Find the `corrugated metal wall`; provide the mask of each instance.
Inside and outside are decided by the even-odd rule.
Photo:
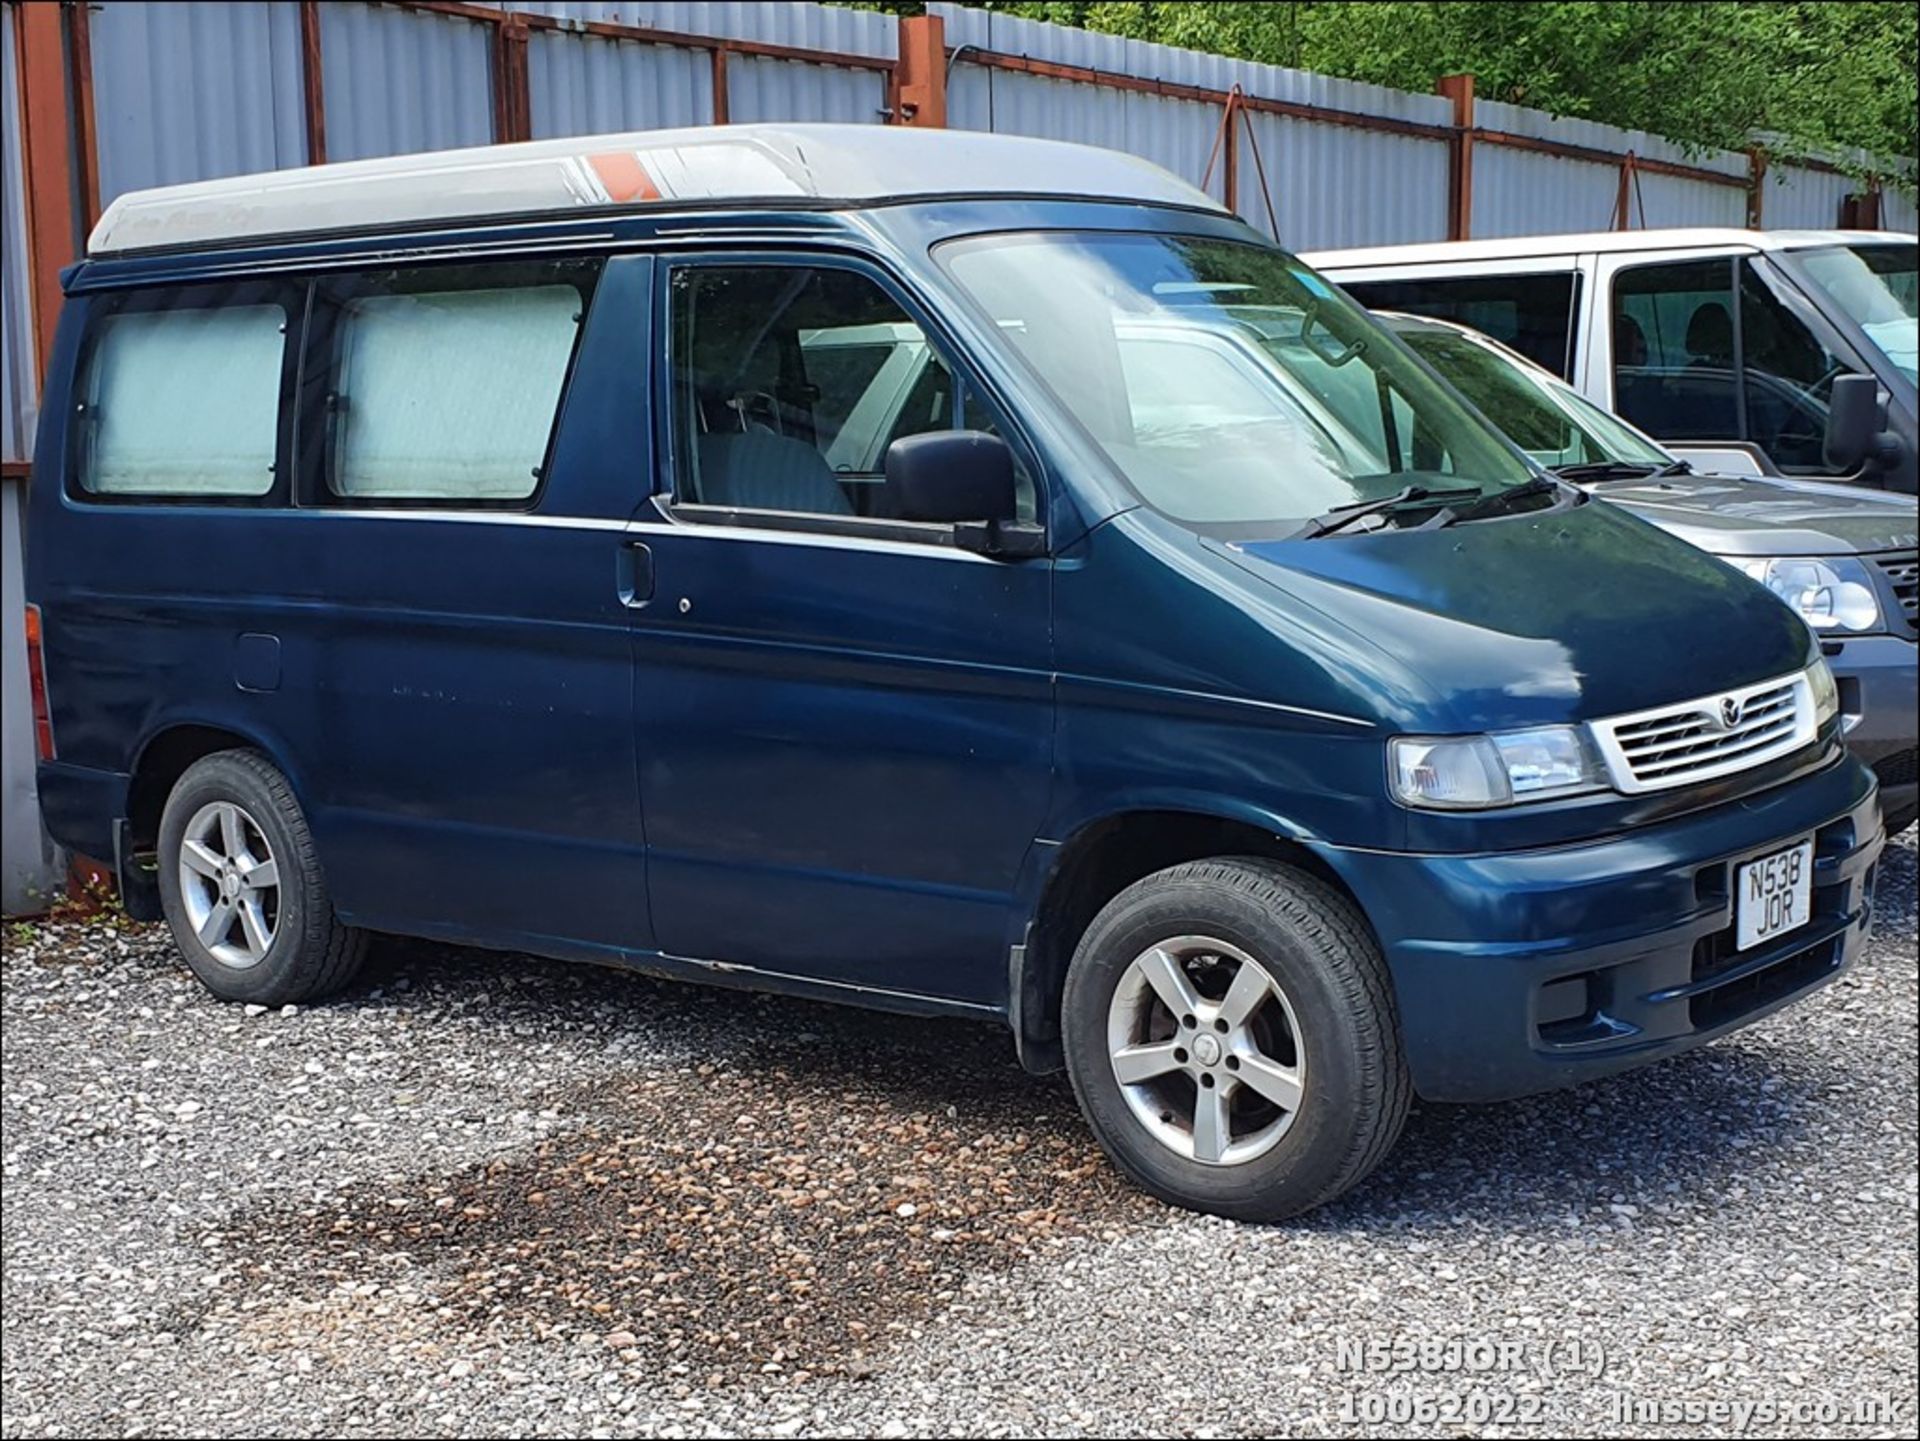
[[[994,71],[967,64],[963,53],[951,67],[948,100],[949,126],[1122,148],[1143,156],[1198,184],[1220,125],[1219,107],[1049,78]],[[983,48],[1127,74],[1142,74],[1142,53],[1159,49],[1122,38],[1069,29],[951,5],[932,5],[929,10],[944,17],[948,46]],[[1179,72],[1162,68],[1157,78],[1188,84],[1208,84],[1194,75],[1195,65],[1215,58],[1168,50]],[[1212,191],[1221,194],[1217,165]]]
[[[881,123],[885,120],[886,80],[880,72],[758,57],[734,56],[730,69],[731,120],[737,123],[780,120],[800,120],[851,123]]]
[[[1240,131],[1238,210],[1259,229],[1273,230],[1258,171],[1264,166],[1280,240],[1294,249],[1445,238],[1449,159],[1446,143],[1246,111]],[[1111,146],[1142,155],[1196,183],[1202,179],[1221,128],[1219,105],[969,65],[960,54],[948,89],[951,126]],[[1261,65],[937,3],[928,8],[945,19],[949,47],[967,46],[1225,93],[1237,84],[1250,95],[1438,125],[1450,123],[1451,102],[1279,67]],[[1224,164],[1216,159],[1208,189],[1223,196]]]
[[[949,85],[949,122],[952,126],[1113,146],[1140,154],[1198,183],[1220,126],[1221,108],[1213,104],[968,64],[963,46],[1225,93],[1237,83],[1246,94],[1437,126],[1451,124],[1451,102],[1436,96],[1418,95],[1041,23],[946,3],[927,7],[945,20],[949,47],[961,47]],[[1447,237],[1448,149],[1445,142],[1245,111],[1241,130],[1238,209],[1252,224],[1272,230],[1251,151],[1256,142],[1265,165],[1281,242],[1297,249],[1439,240]],[[1659,137],[1483,100],[1475,109],[1478,127],[1723,174],[1733,183],[1638,171],[1630,190],[1629,223],[1637,228],[1745,225],[1748,157],[1732,151],[1693,152]],[[1610,228],[1614,221],[1620,178],[1618,161],[1593,162],[1486,142],[1475,146],[1472,233],[1481,238]],[[1762,222],[1770,227],[1835,225],[1841,196],[1860,187],[1858,181],[1782,165],[1772,170]],[[1913,229],[1914,203],[1890,192],[1882,211],[1888,228]],[[1209,189],[1223,194],[1218,163]]]
[[[0,10],[0,132],[0,460],[17,461],[29,458],[35,413],[32,323],[19,115],[20,106],[15,33],[11,15]]]
[[[0,687],[0,914],[29,914],[44,908],[56,874],[53,852],[41,824],[37,804],[36,757],[30,692],[27,685],[21,564],[25,486],[14,480],[0,480],[0,587],[0,675],[7,679]]]
[[[532,130],[535,139],[710,123],[713,117],[712,71],[703,51],[554,32],[535,33],[529,41],[529,81]]]
[[[1770,228],[1827,228],[1836,225],[1842,199],[1848,194],[1861,190],[1860,182],[1851,177],[1778,164],[1769,168],[1763,200],[1763,222]]]
[[[534,135],[539,136],[710,123],[714,115],[711,70],[707,52],[643,44],[587,34],[546,32],[532,36],[530,62]],[[810,4],[690,3],[565,3],[514,4],[511,8],[530,13],[874,57],[891,63],[897,49],[897,28],[892,16]],[[878,70],[734,54],[728,61],[729,120],[738,123],[773,119],[877,124],[884,119],[886,76]]]
[[[1277,218],[1277,238],[1288,248],[1299,251],[1369,244],[1408,243],[1446,238],[1449,188],[1449,151],[1446,144],[1249,112],[1243,126],[1239,211],[1260,229],[1272,231],[1248,137],[1257,140]]]
[[[321,6],[321,32],[328,160],[337,161],[485,144],[492,140],[492,70],[489,27],[475,21],[339,0]]]
[[[499,8],[566,18],[654,28],[722,39],[740,39],[817,50],[869,55],[891,61],[897,51],[897,26],[892,16],[840,7],[805,3],[758,3],[754,0],[657,0],[623,3],[585,3],[581,0],[532,0],[528,3],[499,3]]]
[[[1610,229],[1617,198],[1619,171],[1614,166],[1585,163],[1522,150],[1479,145],[1474,149],[1472,235],[1476,238],[1494,238],[1517,235]]]
[[[298,11],[291,5],[263,3],[129,3],[122,1],[92,7],[90,29],[101,198],[103,205],[123,191],[306,164]]]
[[[1883,195],[1881,224],[1887,229],[1910,233],[1920,232],[1920,207],[1916,207],[1915,198],[1898,192],[1889,191]]]
[[[1747,156],[1723,150],[1694,155],[1658,137],[1485,100],[1476,106],[1476,122],[1481,128],[1644,159],[1674,163],[1727,175],[1732,183],[1726,185],[1639,170],[1629,188],[1629,224],[1636,228],[1746,224]],[[1474,149],[1472,234],[1477,238],[1606,229],[1613,227],[1621,173],[1618,163],[1592,163],[1503,145],[1480,143]]]

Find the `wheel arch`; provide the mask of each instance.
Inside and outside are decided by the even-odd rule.
[[[300,776],[288,763],[283,747],[253,727],[234,724],[230,719],[177,714],[153,725],[133,749],[126,792],[125,815],[115,822],[115,872],[124,906],[135,919],[157,919],[161,913],[156,871],[151,859],[158,842],[160,820],[167,798],[183,774],[199,760],[222,751],[244,749],[259,751],[284,774],[303,807],[307,806]]]
[[[136,844],[149,848],[157,838],[159,821],[168,794],[188,768],[200,759],[223,750],[248,749],[259,751],[283,773],[304,807],[307,802],[299,774],[289,765],[282,746],[253,727],[235,724],[231,719],[176,716],[154,725],[135,747],[129,769],[127,816]]]
[[[1082,936],[1098,912],[1128,886],[1149,875],[1186,862],[1230,856],[1255,856],[1290,863],[1326,882],[1360,905],[1346,881],[1307,843],[1310,838],[1285,818],[1241,803],[1165,797],[1085,818],[1060,843],[1043,848],[1050,855],[1037,879],[1037,892],[1019,941],[1009,952],[1008,1013],[1022,1065],[1034,1072],[1052,1072],[1064,1064],[1060,1035],[1060,1012],[1067,969]]]

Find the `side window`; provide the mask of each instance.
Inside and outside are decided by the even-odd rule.
[[[884,454],[894,439],[930,430],[956,428],[995,429],[977,397],[968,395],[917,324],[887,292],[866,275],[835,267],[710,265],[678,268],[670,281],[671,373],[676,497],[683,503],[846,518],[898,519],[899,513],[884,480]],[[1032,483],[1022,476],[1023,513],[1031,516]]]
[[[1709,259],[1635,267],[1621,271],[1613,283],[1612,342],[1616,411],[1654,437],[1673,440],[1722,440],[1741,437],[1735,382],[1733,259]]]
[[[318,503],[398,505],[524,505],[537,490],[597,269],[597,261],[389,270],[326,279],[316,284],[314,349],[303,421],[314,426],[321,443],[304,447],[319,466],[308,493]]]
[[[243,502],[268,500],[276,490],[279,475],[282,402],[293,371],[289,334],[300,307],[300,289],[276,284],[246,284],[133,293],[94,301],[96,319],[87,337],[74,416],[72,482],[78,494],[98,498]]]
[[[1572,342],[1581,278],[1573,271],[1555,273],[1359,281],[1342,286],[1368,309],[1398,312],[1452,321],[1491,336],[1563,378],[1571,376]]]
[[[1748,438],[1763,447],[1781,470],[1791,473],[1830,473],[1824,457],[1826,417],[1833,378],[1851,368],[1824,345],[1796,310],[1795,297],[1778,293],[1752,260],[1742,260],[1740,282],[1740,340]]]

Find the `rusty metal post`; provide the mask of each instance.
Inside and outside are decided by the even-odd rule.
[[[729,72],[729,48],[724,45],[716,45],[711,52],[712,124],[723,125],[730,123]]]
[[[1474,142],[1475,76],[1469,72],[1440,77],[1436,85],[1437,93],[1451,101],[1453,108],[1453,135],[1449,146],[1448,232],[1450,240],[1465,240],[1471,237],[1473,204],[1472,168]]]
[[[1222,123],[1224,135],[1223,174],[1223,198],[1227,209],[1237,214],[1239,185],[1239,128],[1242,122],[1243,96],[1240,88],[1236,83],[1232,88],[1223,111]]]
[[[19,131],[33,353],[18,360],[36,379],[34,394],[39,394],[56,329],[61,301],[59,270],[79,255],[78,209],[69,103],[68,22],[62,4],[46,1],[5,6],[0,23],[15,25],[19,96]],[[34,725],[29,701],[22,563],[27,464],[8,461],[0,470],[0,837],[0,910],[9,915],[37,913],[53,898],[58,882],[57,859],[41,825],[36,789]]]
[[[504,12],[501,19],[494,23],[493,40],[494,83],[493,102],[494,139],[497,144],[531,139],[528,51],[530,30],[524,19],[515,12]]]
[[[75,192],[67,98],[68,73],[65,58],[61,5],[40,0],[11,7],[17,27],[24,199],[27,219],[29,277],[37,374],[42,374],[52,347],[61,299],[59,271],[79,256]]]
[[[947,124],[947,65],[943,19],[936,15],[905,16],[899,20],[895,91],[898,98],[893,107],[892,123],[943,129]]]
[[[1618,184],[1612,229],[1616,231],[1623,231],[1631,228],[1632,202],[1637,196],[1640,200],[1641,222],[1644,227],[1646,220],[1644,199],[1639,193],[1637,152],[1629,149],[1620,163]]]
[[[1225,96],[1221,119],[1199,185],[1203,191],[1209,190],[1216,163],[1223,161],[1223,202],[1228,210],[1237,213],[1239,167],[1238,162],[1238,125],[1245,98],[1240,86],[1236,83]]]
[[[1761,146],[1753,146],[1748,148],[1748,190],[1746,212],[1746,224],[1749,229],[1762,228],[1764,211],[1764,197],[1768,166],[1767,152]]]
[[[97,140],[93,96],[89,9],[85,0],[66,0],[67,52],[70,70],[71,113],[74,161],[83,230],[89,230],[101,212]]]
[[[318,0],[300,0],[300,48],[308,164],[317,165],[326,163],[325,107],[322,62],[320,14]]]

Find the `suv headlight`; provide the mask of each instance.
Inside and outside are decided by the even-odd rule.
[[[1390,772],[1395,796],[1405,805],[1434,809],[1489,809],[1538,800],[1554,799],[1606,788],[1605,769],[1582,726],[1554,726],[1494,734],[1444,738],[1402,737],[1390,741]]]
[[[1728,557],[1729,562],[1787,602],[1816,630],[1861,633],[1881,628],[1880,606],[1871,574],[1863,561],[1850,557],[1740,559]]]

